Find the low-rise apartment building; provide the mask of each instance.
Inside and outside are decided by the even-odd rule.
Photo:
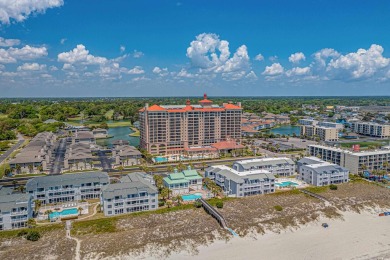
[[[390,125],[387,125],[369,122],[352,122],[351,124],[351,128],[352,132],[354,132],[358,134],[369,136],[383,138],[389,138],[390,136]]]
[[[168,188],[172,191],[172,195],[189,194],[190,190],[194,191],[203,189],[202,188],[202,176],[200,176],[196,170],[193,170],[189,167],[188,169],[181,172],[179,172],[175,168],[175,172],[170,174],[166,177],[163,178],[164,186]]]
[[[85,172],[81,173],[47,176],[39,177],[28,180],[26,184],[26,192],[32,195],[34,200],[38,199],[44,204],[58,203],[60,202],[75,201],[100,198],[101,191],[104,186],[109,184],[109,178],[107,173],[103,172]]]
[[[79,131],[76,131],[72,139],[72,144],[78,143],[95,144],[96,144],[96,140],[94,135],[93,132],[89,131],[83,131],[77,130]]]
[[[32,200],[32,196],[29,194],[19,193],[14,194],[2,194],[0,197],[0,230],[8,230],[27,227],[27,222],[30,217],[31,219],[33,215]]]
[[[126,166],[131,166],[140,164],[140,161],[142,157],[142,153],[136,148],[134,146],[126,145],[117,145],[113,147],[112,152],[112,156],[115,160],[115,164],[117,165]]]
[[[334,163],[340,166],[347,168],[351,173],[355,174],[362,173],[365,169],[369,171],[384,169],[384,162],[390,163],[390,150],[378,150],[358,152],[354,152],[347,150],[338,148],[319,145],[309,145],[307,150],[308,154],[312,156],[316,156],[321,159],[328,162]]]
[[[319,158],[313,157],[304,158],[299,161],[300,166],[299,167],[299,173],[297,178],[310,184],[316,186],[326,186],[332,184],[337,184],[344,183],[349,181],[349,170],[336,164],[331,163],[320,160],[316,160]]]
[[[64,158],[64,167],[66,170],[73,171],[86,170],[93,169],[94,166],[93,161],[93,157],[92,152],[90,146],[90,144],[86,143],[77,143],[67,146],[66,152]]]
[[[337,128],[326,127],[322,126],[310,125],[301,125],[300,128],[301,136],[308,137],[314,137],[318,136],[319,139],[323,141],[338,141],[339,137],[339,129]]]
[[[206,169],[205,173],[205,177],[209,178],[215,181],[216,184],[221,187],[226,195],[232,197],[242,197],[254,195],[265,194],[271,193],[275,192],[275,176],[267,170],[262,170],[258,169],[240,172],[234,169],[224,165],[219,165],[217,166],[212,166]]]
[[[12,173],[16,174],[20,174],[45,172],[49,170],[49,165],[53,146],[56,136],[52,133],[48,132],[44,132],[36,135],[21,151],[15,158],[11,159],[9,163],[10,167]]]
[[[294,175],[296,171],[296,166],[294,162],[288,158],[284,157],[282,158],[266,158],[246,160],[237,161],[233,163],[233,169],[239,172],[245,172],[255,170],[266,170],[273,174],[283,177]]]
[[[153,178],[145,173],[131,173],[121,178],[119,183],[111,184],[104,187],[100,198],[102,211],[103,211],[105,216],[109,216],[134,212],[143,211],[154,210],[158,208],[158,190],[153,184]]]

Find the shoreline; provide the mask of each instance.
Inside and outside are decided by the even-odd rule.
[[[296,229],[291,228],[277,233],[267,231],[264,235],[251,232],[252,233],[244,237],[234,237],[228,241],[224,240],[218,240],[208,245],[202,245],[196,248],[197,254],[192,254],[187,251],[173,252],[167,259],[179,260],[184,259],[301,259],[376,259],[380,257],[383,259],[390,259],[390,217],[379,217],[377,210],[372,210],[359,213],[350,211],[342,212],[342,219],[330,219],[322,217],[317,221],[301,226]],[[131,257],[133,259],[156,259],[156,255],[148,249],[145,254]],[[324,228],[320,225],[325,222],[329,224],[329,228]]]

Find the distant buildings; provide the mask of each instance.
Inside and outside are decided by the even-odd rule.
[[[317,157],[325,161],[333,163],[346,168],[353,174],[363,173],[364,168],[370,171],[375,170],[380,170],[384,168],[384,162],[390,163],[390,150],[380,150],[360,152],[354,152],[338,148],[319,145],[309,145],[307,150],[309,155]]]
[[[350,181],[349,180],[349,170],[336,164],[332,163],[326,162],[315,157],[307,157],[301,159],[298,163],[298,179],[315,186],[326,186],[332,184],[338,184]]]
[[[109,178],[107,173],[103,172],[86,172],[82,173],[79,173],[39,177],[28,180],[26,186],[26,192],[32,195],[34,200],[40,200],[44,204],[83,200],[90,199],[99,198],[103,187],[109,184]]]
[[[143,211],[154,210],[158,208],[158,193],[157,189],[153,184],[153,178],[145,173],[132,173],[121,178],[118,183],[110,184],[104,187],[101,196],[101,207],[105,216],[109,216],[134,212]]]
[[[0,199],[0,230],[7,230],[27,227],[27,222],[29,218],[32,218],[33,214],[33,210],[32,205],[33,203],[31,194],[15,193],[17,194],[1,194]]]
[[[27,173],[37,173],[41,172],[48,171],[48,165],[50,161],[52,149],[56,136],[52,133],[48,132],[44,132],[38,134],[31,140],[27,146],[23,148],[19,154],[13,159],[11,159],[9,163],[10,167],[12,173],[18,174]]]
[[[108,136],[108,131],[107,129],[99,128],[95,128],[97,129],[93,129],[92,132],[95,138],[96,139],[103,138],[107,138]]]
[[[206,169],[205,176],[215,181],[216,184],[221,187],[226,195],[233,197],[242,197],[261,194],[266,194],[275,192],[275,178],[273,174],[266,170],[256,169],[257,170],[237,171],[237,170],[224,165],[219,165],[217,166],[212,166]]]
[[[301,136],[308,137],[318,137],[320,140],[325,141],[338,141],[339,137],[339,132],[344,128],[343,124],[336,123],[332,122],[320,122],[316,120],[310,119],[301,119],[297,122],[301,125],[300,128]]]
[[[185,154],[200,155],[205,152],[208,153],[208,150],[213,144],[230,139],[238,143],[241,136],[241,120],[242,110],[240,102],[236,105],[229,103],[224,103],[222,106],[213,104],[213,101],[209,100],[205,94],[203,99],[196,105],[192,105],[188,99],[185,105],[154,105],[149,107],[146,103],[144,108],[139,111],[140,129],[140,144],[141,148],[145,149],[150,153],[156,155],[170,155]]]
[[[72,139],[72,144],[81,143],[92,144],[96,144],[96,140],[94,135],[93,132],[89,131],[78,131],[80,130],[76,131]]]
[[[197,190],[201,190],[202,188],[202,176],[199,175],[197,171],[192,169],[190,167],[186,170],[181,171],[183,172],[179,172],[175,168],[175,172],[170,174],[166,177],[163,178],[164,186],[168,188],[172,191],[172,195],[188,194],[191,190],[195,191]]]
[[[390,125],[385,125],[376,123],[366,122],[352,122],[351,124],[351,128],[352,132],[354,132],[358,134],[382,138],[389,138],[390,136]]]
[[[295,163],[291,159],[287,158],[263,158],[259,159],[243,160],[234,162],[232,168],[239,172],[244,172],[256,170],[264,170],[268,171],[273,174],[283,177],[291,176],[295,174]]]

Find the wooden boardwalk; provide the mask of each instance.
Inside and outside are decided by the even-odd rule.
[[[202,198],[198,199],[202,204],[202,205],[206,212],[216,219],[223,229],[228,229],[226,222],[223,216],[207,202]]]

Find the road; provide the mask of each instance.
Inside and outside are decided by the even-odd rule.
[[[112,170],[111,163],[111,159],[106,155],[105,151],[100,151],[102,150],[98,151],[98,156],[101,163],[101,167],[102,167],[104,171],[110,171]]]
[[[12,153],[20,147],[24,142],[24,138],[19,133],[18,135],[18,142],[7,150],[7,151],[3,153],[0,157],[0,164],[4,162],[11,154]]]
[[[57,147],[57,151],[55,153],[55,157],[50,170],[50,174],[60,174],[62,168],[66,150],[66,140],[67,139],[63,138],[62,139],[61,138]]]

